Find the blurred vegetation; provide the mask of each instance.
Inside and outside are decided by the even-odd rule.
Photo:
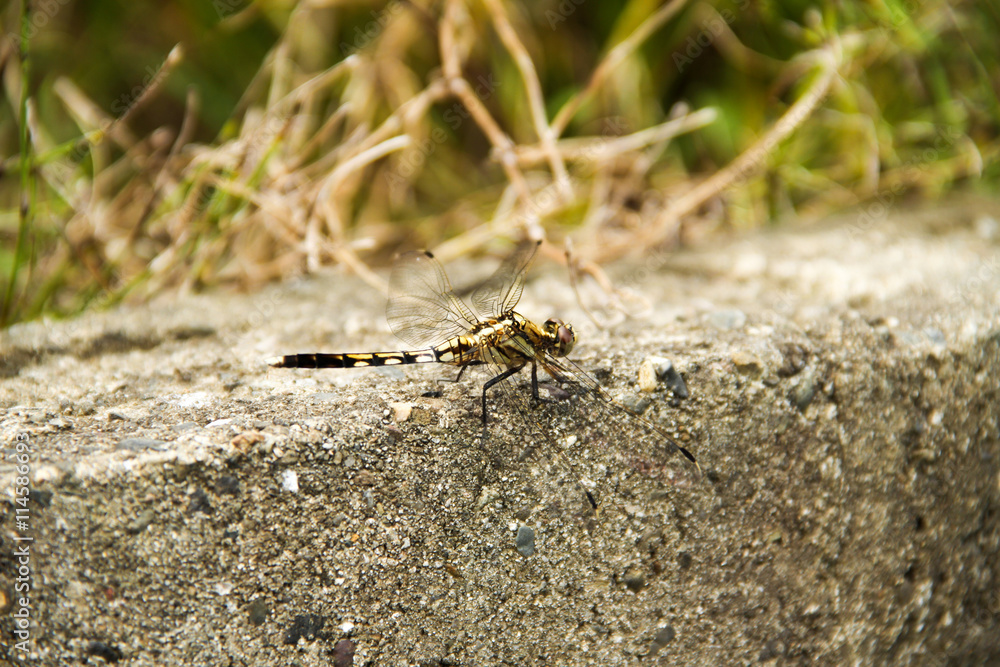
[[[5,95],[0,111],[0,284],[2,325],[42,316],[61,316],[155,293],[227,284],[249,290],[264,282],[341,263],[381,287],[371,267],[385,264],[400,247],[432,246],[443,259],[488,250],[499,240],[542,234],[557,247],[569,237],[580,269],[599,273],[599,263],[658,247],[702,242],[727,230],[795,223],[866,202],[938,197],[958,187],[995,191],[997,178],[1000,9],[993,3],[957,2],[683,2],[566,0],[516,4],[497,0],[425,0],[384,2],[191,0],[164,3],[111,0],[12,1],[1,10],[0,65]]]

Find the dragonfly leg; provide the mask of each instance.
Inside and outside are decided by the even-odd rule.
[[[532,359],[531,381],[532,391],[532,397],[535,403],[549,403],[556,402],[552,399],[542,397],[539,392],[539,384],[537,378],[537,363]],[[556,386],[546,382],[541,383],[559,400],[568,397],[568,394]],[[555,378],[560,380],[562,378]]]
[[[508,369],[502,373],[492,378],[485,383],[483,387],[482,400],[482,419],[483,425],[485,428],[487,421],[486,392],[493,386],[521,370],[521,367],[514,367]]]

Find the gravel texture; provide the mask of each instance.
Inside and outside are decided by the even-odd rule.
[[[537,262],[519,311],[540,321],[554,314],[574,322],[581,337],[573,357],[621,401],[642,411],[698,457],[702,476],[677,456],[654,475],[625,455],[645,427],[577,420],[555,389],[533,419],[539,438],[499,404],[483,439],[477,397],[483,374],[470,370],[460,383],[438,382],[455,370],[439,366],[341,371],[268,370],[262,359],[289,352],[390,350],[399,347],[385,326],[383,297],[355,279],[332,273],[247,295],[190,296],[58,322],[21,325],[3,334],[0,368],[0,489],[4,494],[0,578],[6,659],[25,657],[10,645],[17,569],[14,537],[31,536],[31,664],[226,665],[451,665],[988,664],[1000,659],[1000,240],[991,235],[1000,207],[987,201],[927,211],[894,211],[886,218],[856,214],[813,227],[748,236],[697,251],[643,255],[609,270],[615,283],[646,299],[625,299],[634,316],[602,332],[587,321],[555,265]],[[31,444],[29,512],[16,518],[14,451],[19,434]],[[637,379],[649,357],[674,379]],[[469,262],[448,268],[457,284],[478,271]],[[590,306],[608,316],[596,292],[584,292]]]

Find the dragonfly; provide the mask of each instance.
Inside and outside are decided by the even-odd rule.
[[[525,424],[539,426],[529,415],[531,407],[511,385],[510,378],[530,366],[531,399],[536,404],[548,401],[539,393],[539,367],[590,409],[591,422],[600,428],[637,427],[643,436],[631,441],[636,468],[654,471],[663,459],[679,453],[700,472],[700,467],[690,451],[676,443],[662,428],[610,396],[600,383],[568,358],[578,340],[573,325],[552,317],[540,325],[515,311],[523,291],[526,274],[541,242],[530,241],[520,244],[470,296],[472,309],[455,293],[440,262],[428,250],[403,254],[390,275],[386,318],[393,333],[416,350],[354,353],[300,353],[269,358],[265,362],[272,367],[312,369],[377,367],[429,363],[439,363],[460,367],[456,382],[469,367],[485,366],[491,376],[483,385],[481,395],[481,418],[485,438],[488,419],[487,394],[496,387]],[[596,510],[596,503],[589,490],[586,497]]]

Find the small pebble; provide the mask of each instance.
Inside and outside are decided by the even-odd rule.
[[[228,475],[223,475],[217,480],[215,489],[217,493],[222,494],[237,495],[240,489],[239,482],[234,476]]]
[[[743,350],[737,350],[732,354],[731,358],[738,372],[753,379],[760,377],[763,370],[763,364],[760,358],[751,352]]]
[[[534,532],[530,527],[522,525],[518,528],[516,536],[516,548],[519,553],[526,557],[533,555],[535,551],[535,537]]]
[[[714,312],[709,315],[709,320],[712,325],[721,330],[729,330],[738,329],[744,326],[747,320],[745,313],[738,309],[723,309]]]
[[[790,398],[792,402],[799,410],[804,412],[814,398],[816,391],[816,379],[814,371],[810,370],[804,373],[795,387],[793,387],[790,393]]]
[[[393,412],[394,420],[398,423],[407,421],[410,417],[413,407],[410,403],[400,402],[389,403]]]
[[[638,380],[639,388],[643,391],[649,392],[654,391],[659,383],[665,383],[678,396],[685,399],[688,395],[686,385],[670,360],[659,356],[650,356],[645,359],[640,367]]]
[[[293,493],[298,493],[299,489],[298,477],[296,471],[292,470],[284,470],[281,475],[281,485],[283,490]]]
[[[683,378],[673,365],[674,364],[668,362],[668,367],[660,374],[660,378],[672,392],[677,397],[681,399],[687,399],[690,395],[689,391]]]
[[[333,661],[334,667],[351,667],[354,663],[354,654],[356,646],[350,639],[342,639],[335,645],[333,653]]]
[[[126,529],[127,532],[131,534],[137,534],[141,532],[155,520],[156,516],[156,511],[152,509],[146,509],[137,516],[129,525]]]
[[[56,418],[49,420],[48,424],[53,427],[59,430],[71,430],[73,427],[71,422],[61,417],[56,417]]]
[[[669,625],[659,629],[656,634],[651,644],[648,656],[654,656],[664,647],[676,637],[676,631]]]
[[[637,568],[631,568],[622,579],[628,589],[635,593],[639,593],[644,587],[646,583],[645,577],[641,570]]]
[[[641,415],[646,411],[652,402],[652,399],[647,396],[632,395],[623,396],[622,403],[630,410]]]
[[[647,357],[640,366],[638,373],[638,384],[640,391],[647,392],[652,392],[657,388],[659,381],[655,366],[655,362],[653,357]]]
[[[251,624],[255,626],[260,626],[265,622],[269,612],[268,604],[262,599],[258,598],[251,602],[249,609],[249,619]]]
[[[31,489],[28,493],[29,500],[44,508],[50,507],[52,499],[54,495],[52,491],[46,490],[37,490]]]
[[[191,495],[191,498],[188,509],[188,513],[191,514],[198,512],[206,514],[211,514],[214,510],[206,493],[201,488],[197,488]]]

